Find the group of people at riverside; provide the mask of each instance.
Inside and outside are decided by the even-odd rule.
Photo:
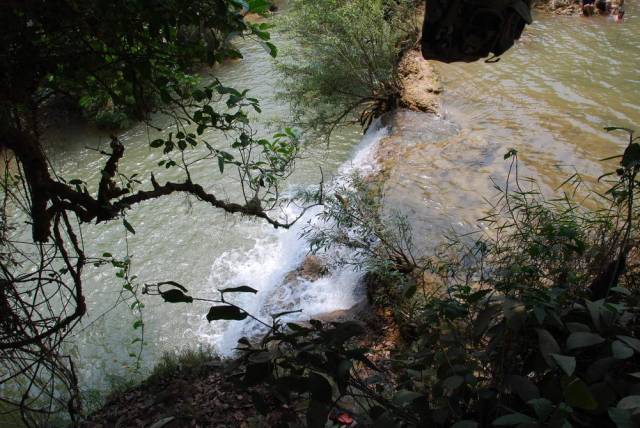
[[[624,9],[624,0],[581,0],[581,4],[583,15],[588,16],[597,15],[612,16],[617,21],[622,21],[625,12]]]

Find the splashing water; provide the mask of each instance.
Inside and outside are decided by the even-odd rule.
[[[225,252],[213,264],[208,282],[211,289],[248,285],[258,290],[258,294],[235,298],[234,302],[249,312],[268,322],[271,314],[298,309],[302,312],[288,316],[287,320],[305,320],[317,315],[351,308],[364,298],[364,292],[359,285],[362,274],[350,266],[331,267],[327,274],[316,280],[300,278],[290,281],[287,275],[301,265],[308,253],[308,243],[300,237],[303,229],[321,221],[318,217],[321,207],[307,212],[294,227],[288,230],[276,230],[265,227],[265,235],[255,239],[255,245],[247,251],[237,249]],[[354,150],[353,158],[341,166],[336,177],[329,186],[329,191],[346,182],[343,178],[357,171],[363,175],[375,172],[378,167],[374,155],[377,143],[388,134],[388,130],[375,123]],[[203,325],[199,330],[199,334],[211,342],[220,354],[229,356],[241,336],[253,336],[261,330],[254,320],[243,322],[221,323],[215,326],[213,334],[210,326]],[[339,256],[333,253],[326,258]]]

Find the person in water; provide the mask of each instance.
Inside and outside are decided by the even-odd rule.
[[[595,0],[581,0],[581,4],[582,10],[584,16],[590,16],[594,14],[595,10]]]
[[[602,15],[608,15],[610,11],[610,7],[611,3],[609,1],[609,5],[606,0],[596,0],[595,5],[596,9],[597,9],[599,14]]]
[[[611,3],[610,12],[613,17],[614,17],[615,21],[622,21],[625,13],[624,4],[624,0],[612,0]]]

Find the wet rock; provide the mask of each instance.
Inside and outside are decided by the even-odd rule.
[[[369,302],[364,298],[360,302],[348,309],[341,310],[337,310],[317,315],[312,318],[327,322],[338,322],[355,321],[368,322],[375,316],[375,312]]]
[[[440,108],[440,95],[443,89],[437,74],[429,62],[424,60],[420,52],[416,50],[411,50],[406,52],[398,64],[397,73],[401,88],[400,95],[401,100],[400,102],[401,106],[417,111],[433,113],[437,113]]]
[[[284,281],[286,283],[295,281],[299,279],[302,279],[310,281],[314,281],[324,276],[328,273],[328,268],[325,262],[320,257],[313,255],[311,255],[306,257],[300,266],[286,275]]]

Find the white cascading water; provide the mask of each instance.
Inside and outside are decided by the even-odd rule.
[[[237,250],[225,252],[213,264],[208,281],[212,291],[223,288],[247,285],[258,290],[258,294],[234,295],[233,302],[264,321],[269,322],[271,314],[292,310],[302,310],[289,316],[284,320],[307,320],[318,315],[351,308],[364,298],[364,292],[359,286],[362,274],[350,266],[331,267],[328,274],[314,281],[301,278],[295,281],[284,281],[287,274],[298,268],[308,254],[308,243],[300,235],[304,229],[321,221],[318,217],[321,207],[309,211],[290,230],[278,230],[264,226],[264,236],[255,240],[255,245],[247,251]],[[374,154],[378,142],[388,134],[388,129],[375,122],[354,150],[353,157],[341,166],[336,177],[328,187],[328,192],[344,183],[344,178],[357,171],[364,176],[378,169]],[[202,323],[199,334],[206,342],[211,343],[219,354],[228,356],[232,354],[239,338],[256,334],[261,330],[255,321],[248,319],[241,322],[218,322],[215,326]]]

